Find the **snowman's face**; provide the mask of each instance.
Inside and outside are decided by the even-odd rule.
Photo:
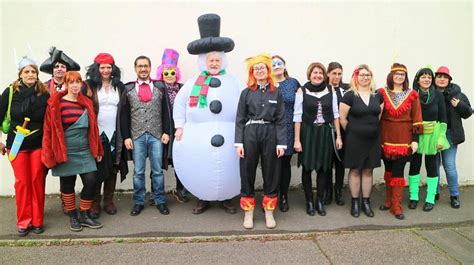
[[[222,65],[222,60],[220,54],[217,52],[212,52],[208,54],[206,61],[206,67],[210,74],[214,75],[219,73],[220,70]]]

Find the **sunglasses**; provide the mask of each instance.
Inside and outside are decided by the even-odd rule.
[[[168,76],[175,76],[176,74],[177,73],[173,70],[169,71],[163,71],[163,76],[167,77]]]

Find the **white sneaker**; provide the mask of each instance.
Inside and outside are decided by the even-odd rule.
[[[253,210],[245,211],[245,213],[243,225],[244,228],[249,229],[253,229],[253,211],[255,210],[251,209]]]
[[[269,210],[265,210],[265,214],[266,226],[267,228],[272,229],[276,227],[276,222],[273,215],[273,211]]]

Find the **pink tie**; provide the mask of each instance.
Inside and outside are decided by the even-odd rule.
[[[152,97],[152,93],[150,87],[150,85],[146,83],[143,83],[139,85],[138,97],[140,101],[145,103],[151,101]]]

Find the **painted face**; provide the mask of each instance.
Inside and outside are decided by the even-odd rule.
[[[222,65],[222,61],[219,53],[215,52],[212,52],[208,54],[206,61],[206,67],[210,74],[214,75],[219,73],[220,70]]]
[[[393,80],[394,84],[399,85],[403,85],[404,82],[406,78],[406,73],[402,71],[396,71],[393,76]]]
[[[102,80],[110,80],[112,71],[112,65],[108,64],[100,64],[99,67],[99,71]]]
[[[67,66],[59,62],[58,62],[54,65],[53,72],[53,78],[62,80],[62,79],[67,71]]]
[[[311,73],[310,78],[310,82],[314,84],[314,85],[318,85],[322,83],[324,80],[324,75],[323,70],[318,67],[314,67]]]
[[[170,69],[165,68],[163,71],[162,76],[163,80],[168,84],[174,84],[176,81],[176,70],[174,68],[170,68]]]
[[[66,84],[66,88],[68,92],[69,93],[70,93],[77,96],[81,91],[82,87],[82,82],[79,80],[71,80]]]
[[[436,74],[435,78],[435,82],[436,86],[443,89],[446,88],[449,84],[449,76],[445,74]]]
[[[357,80],[358,82],[361,87],[367,87],[369,86],[372,79],[372,76],[370,72],[365,69],[361,69],[357,78]]]
[[[135,71],[137,75],[140,80],[148,80],[150,76],[151,65],[149,63],[147,59],[140,59],[136,62]]]
[[[425,74],[418,78],[418,83],[422,89],[426,90],[427,89],[431,86],[432,82],[432,76],[428,74]]]
[[[342,78],[342,69],[337,68],[328,73],[329,82],[331,85],[336,87],[340,85]]]
[[[260,81],[262,80],[266,80],[268,76],[268,71],[266,65],[263,63],[258,63],[253,66],[253,74],[256,80]]]
[[[38,74],[36,70],[31,66],[27,66],[23,68],[20,74],[20,77],[22,81],[26,86],[30,87],[36,83],[38,79]]]
[[[285,63],[282,60],[278,58],[274,58],[272,61],[272,70],[274,74],[276,76],[284,74],[285,67]]]

